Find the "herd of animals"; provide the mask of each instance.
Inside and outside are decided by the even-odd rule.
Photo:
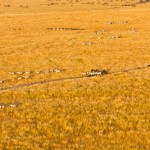
[[[73,5],[80,5],[78,4],[85,5],[89,5],[100,4],[105,5],[113,3],[116,4],[120,2],[122,3],[122,6],[130,6],[130,5],[135,3],[136,2],[135,0],[131,0],[131,2],[130,3],[124,0],[100,0],[102,1],[97,0],[89,1],[91,2],[84,0],[65,0],[67,1],[59,0],[47,0],[43,1],[40,2],[43,2],[39,5],[44,6],[60,5],[60,4],[64,5],[68,4]],[[14,78],[8,79],[0,79],[0,83],[1,85],[5,84],[5,83],[15,79],[15,81],[17,81],[31,78],[34,74],[51,73],[59,73],[65,70],[57,69],[51,69],[53,70],[35,71],[29,71],[25,72],[21,71],[15,72],[8,72],[9,75],[13,75]],[[118,39],[123,37],[120,35],[112,35],[106,30],[102,30],[100,31],[96,31],[91,34],[100,35],[108,35],[107,38],[112,39]],[[81,73],[83,77],[84,76],[94,76],[107,74],[109,73],[105,70],[92,70],[91,68],[91,71],[85,73]],[[84,30],[86,29],[78,28],[67,28],[65,27],[55,28],[50,27],[46,29],[53,32],[58,31],[71,31]],[[129,23],[128,20],[123,20],[125,21],[112,21],[105,23],[109,25],[120,24],[127,24]],[[5,7],[6,7],[9,9],[11,7],[13,7],[13,3],[7,4],[10,2],[6,1],[4,4],[0,3],[0,8]],[[129,28],[129,31],[133,33],[139,33],[139,31],[135,28]],[[91,46],[93,43],[89,41],[85,42],[82,44],[86,46]],[[24,8],[28,8],[31,6],[21,4],[19,7]],[[22,30],[21,28],[11,28],[10,30],[16,31]],[[141,0],[141,2],[146,2],[150,0],[148,0]],[[111,6],[116,6],[114,5],[113,5]]]
[[[34,74],[42,74],[55,73],[59,73],[64,71],[66,70],[60,69],[52,69],[48,70],[32,71],[23,71],[13,72],[9,72],[7,73],[15,78],[6,79],[0,80],[0,84],[2,85],[9,82],[13,80],[18,81],[23,80],[27,79],[26,80],[34,76],[36,75]],[[103,35],[101,36],[105,35],[103,38],[106,38],[106,36],[107,34],[107,38],[112,39],[116,39],[121,38],[123,37],[120,35],[112,35],[108,32],[110,31],[104,30],[99,30],[101,31],[96,31],[91,34],[98,35]],[[81,73],[83,77],[84,76],[92,76],[103,75],[108,74],[108,71],[104,70],[95,70],[91,69],[91,71],[85,73]],[[71,31],[84,30],[86,29],[80,28],[70,28],[62,27],[60,28],[47,28],[47,30],[50,30],[52,32],[58,31],[61,32],[61,30]],[[126,24],[130,23],[126,20],[124,21],[113,21],[107,22],[105,23],[109,25],[118,24]],[[137,29],[135,28],[129,28],[128,30],[133,33],[139,33]],[[84,42],[83,45],[87,46],[91,46],[93,43],[89,41],[88,42]],[[23,30],[20,28],[13,28],[9,30],[15,30],[13,31],[19,30]]]
[[[37,1],[37,3],[39,6],[40,7],[47,7],[62,6],[60,5],[65,6],[65,5],[68,6],[77,6],[81,5],[88,6],[100,5],[105,6],[126,6],[124,7],[129,6],[133,6],[131,7],[137,6],[135,5],[139,3],[135,0],[128,1],[124,0],[89,0],[91,1],[83,0],[65,0],[67,1],[61,0],[46,0],[44,1]],[[11,3],[7,1],[6,2],[2,4],[3,3],[0,3],[0,7],[3,8],[7,8],[5,9],[9,8],[8,9],[14,6],[14,4],[12,1]],[[26,2],[26,4],[16,5],[16,7],[24,9],[27,9],[33,6],[29,4],[31,3]],[[141,0],[138,2],[140,2],[144,3],[148,1],[149,0]]]
[[[30,71],[22,72],[24,71],[14,72],[8,72],[9,75],[16,76],[15,78],[8,79],[4,80],[0,80],[0,82],[1,84],[15,79],[17,80],[21,80],[30,78],[34,75],[35,77],[35,74],[41,74],[45,73],[43,74],[56,73],[60,73],[66,70],[60,69],[49,69],[51,70],[36,71]],[[101,70],[91,69],[91,70],[90,72],[80,73],[84,76],[88,76],[86,77],[90,76],[88,77],[92,76],[95,76],[107,74],[109,73],[105,70]]]

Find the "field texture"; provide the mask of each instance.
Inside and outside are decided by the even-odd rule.
[[[24,1],[20,0],[8,1],[0,0],[0,150],[129,150],[150,150],[150,29],[150,3],[138,3],[138,1],[112,0],[86,1],[88,0],[36,0],[38,1],[28,0]],[[92,69],[104,69],[109,73],[105,75],[88,77],[81,73],[88,72]]]

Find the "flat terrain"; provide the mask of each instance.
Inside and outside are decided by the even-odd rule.
[[[0,0],[0,149],[3,150],[103,150],[150,150],[150,66],[150,33],[150,3],[139,4],[135,1],[116,0],[82,1],[51,0],[25,1],[20,0],[8,1]],[[92,69],[105,69],[110,73],[104,76],[86,77],[81,74]]]

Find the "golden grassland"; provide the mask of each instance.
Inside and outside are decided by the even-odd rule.
[[[74,77],[80,77],[82,72],[88,71],[91,69],[105,69],[111,72],[146,66],[150,64],[150,29],[150,3],[138,5],[136,7],[128,6],[123,8],[122,4],[129,3],[133,3],[136,1],[108,1],[108,7],[101,2],[92,6],[90,4],[86,6],[80,2],[71,4],[51,6],[49,9],[47,5],[38,5],[49,3],[46,1],[25,1],[21,3],[19,0],[14,2],[8,2],[1,0],[0,3],[0,81],[4,80],[5,82],[0,84],[0,105],[15,104],[20,104],[15,107],[10,107],[0,108],[0,149],[5,150],[72,150],[76,149],[91,150],[125,150],[129,149],[138,150],[150,150],[150,68],[141,69],[117,74],[108,74],[110,75],[47,83],[5,91],[1,91],[1,89],[18,85],[27,84],[55,79]],[[33,71],[47,70],[56,68],[65,70],[59,73],[37,74],[33,74],[30,79],[16,80],[21,75],[11,75],[7,72],[28,71]],[[47,28],[77,28],[85,30],[50,30]],[[28,6],[28,8],[18,8],[19,5]],[[103,34],[93,34],[98,31]],[[114,36],[119,36],[119,38],[109,38]],[[10,7],[3,7],[3,5],[10,5]],[[125,24],[119,23],[127,20]],[[118,6],[110,6],[115,3]],[[114,22],[114,24],[109,24],[109,22]]]

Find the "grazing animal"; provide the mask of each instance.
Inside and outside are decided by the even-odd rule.
[[[24,79],[27,79],[31,76],[23,76]]]
[[[20,80],[23,79],[21,78],[23,77],[20,77],[16,79]]]
[[[89,77],[94,76],[105,75],[109,73],[107,70],[103,70],[91,69],[91,71],[89,72],[82,73],[82,75],[85,75]]]
[[[0,105],[0,108],[5,108],[5,105]]]
[[[35,71],[36,74],[39,74],[41,72],[39,71]]]
[[[20,75],[24,73],[22,72],[15,72]]]
[[[62,72],[60,71],[62,70],[56,69],[53,71],[57,73]]]
[[[17,106],[16,104],[11,104],[8,106],[13,108]]]
[[[4,81],[2,80],[0,80],[0,83],[4,83]]]
[[[26,72],[23,74],[30,74],[32,72],[30,71]]]
[[[14,72],[7,72],[11,75],[14,75],[16,73]]]

